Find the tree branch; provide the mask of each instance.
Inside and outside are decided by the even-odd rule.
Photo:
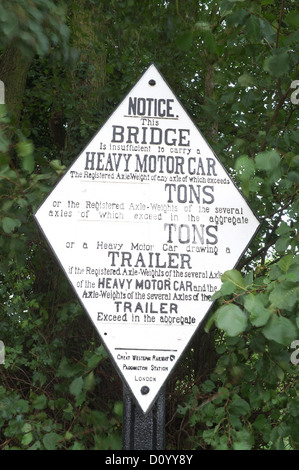
[[[277,31],[276,40],[276,48],[278,48],[279,42],[279,37],[281,25],[283,15],[284,5],[284,1],[286,0],[282,0],[281,4],[281,8],[279,22]]]
[[[276,119],[279,112],[287,97],[290,90],[290,86],[285,93],[281,95],[278,103],[276,107],[273,115],[269,123],[267,128],[265,137],[261,146],[261,151],[264,151],[266,147],[267,143],[267,137]]]
[[[248,258],[239,263],[238,264],[235,269],[239,270],[239,271],[245,267],[243,266],[245,266],[252,261],[257,257],[260,255],[265,255],[269,248],[270,248],[275,244],[279,237],[277,236],[272,240],[270,241],[261,248],[254,253]]]

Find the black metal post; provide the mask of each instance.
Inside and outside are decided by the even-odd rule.
[[[123,394],[123,402],[124,406],[123,415],[123,450],[164,450],[165,416],[165,391],[164,386],[160,391],[156,401],[150,411],[145,416],[135,402],[134,402],[128,389],[124,385]]]

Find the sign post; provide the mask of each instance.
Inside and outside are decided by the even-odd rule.
[[[165,395],[164,386],[159,392],[156,401],[149,412],[145,416],[141,411],[132,398],[131,394],[124,385],[124,390],[123,403],[124,407],[123,418],[123,450],[164,450],[165,430]]]
[[[150,412],[169,376],[212,304],[211,297],[220,287],[222,273],[235,266],[259,228],[259,222],[217,157],[188,115],[156,67],[152,64],[81,153],[37,211],[35,217],[81,303],[93,322],[126,388],[137,404],[140,412],[145,416]]]

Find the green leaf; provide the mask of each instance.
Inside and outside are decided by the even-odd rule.
[[[73,376],[77,373],[77,367],[71,364],[66,357],[63,357],[59,365],[58,370],[56,375],[59,377],[62,377],[69,378]]]
[[[286,273],[289,269],[292,263],[293,259],[293,255],[289,254],[279,260],[278,264],[282,271]]]
[[[92,390],[93,389],[95,385],[95,381],[94,372],[92,371],[85,377],[84,382],[84,389],[88,391]]]
[[[250,74],[246,73],[244,73],[238,78],[238,82],[240,86],[246,88],[251,86],[254,85],[254,79]]]
[[[104,428],[108,426],[108,418],[106,414],[104,412],[96,410],[93,410],[92,413],[92,417],[93,423],[101,428]]]
[[[43,437],[43,443],[47,451],[48,450],[55,450],[57,447],[58,442],[62,439],[62,437],[56,433],[52,432],[47,434]]]
[[[96,367],[100,361],[107,357],[107,353],[101,344],[96,350],[88,359],[88,360],[87,364],[89,368],[93,368],[92,369]]]
[[[280,164],[280,156],[276,150],[272,150],[268,151],[262,152],[256,155],[256,167],[261,170],[269,171],[273,171],[273,169],[276,169]]]
[[[266,418],[264,414],[259,414],[253,424],[253,427],[259,431],[264,433],[265,432],[269,432],[271,429],[271,425],[270,421]]]
[[[229,406],[229,411],[235,415],[239,416],[243,416],[247,414],[250,410],[250,406],[248,402],[240,397],[239,395],[235,394],[232,398],[232,400]]]
[[[236,336],[246,330],[247,324],[247,315],[237,306],[233,304],[228,304],[219,308],[216,313],[216,320],[215,320],[217,327],[224,330],[228,336]]]
[[[286,15],[285,20],[290,26],[291,26],[298,29],[299,27],[299,11],[291,11]]]
[[[203,35],[203,40],[206,48],[209,53],[215,54],[217,51],[217,44],[215,40],[214,36],[210,30]]]
[[[286,310],[291,311],[294,307],[296,303],[299,299],[299,287],[298,283],[295,283],[291,281],[283,281],[277,284],[273,290],[270,294],[269,299],[277,308]]]
[[[230,282],[236,287],[240,289],[244,289],[245,287],[245,282],[241,274],[238,270],[232,269],[234,270],[231,270],[225,271],[221,277],[221,281],[224,283],[225,282]]]
[[[250,15],[250,17],[246,20],[245,27],[245,33],[250,41],[256,41],[260,39],[261,35],[261,25],[260,21],[256,16],[252,15]]]
[[[21,223],[21,221],[17,219],[13,219],[9,217],[4,217],[2,220],[2,227],[5,233],[10,233],[14,231],[17,227],[20,227]]]
[[[251,159],[246,155],[243,155],[239,157],[238,158],[235,165],[235,169],[238,173],[238,175],[241,181],[249,181],[252,176],[254,175],[255,171],[255,165],[253,160]]]
[[[66,439],[64,440],[68,440],[67,441],[72,439],[73,438],[73,434],[69,431],[68,430],[65,434],[64,438]]]
[[[29,423],[25,423],[22,428],[22,432],[27,433],[31,431],[32,431],[32,425]]]
[[[65,172],[63,171],[67,168],[66,167],[65,165],[62,165],[60,160],[52,160],[50,163],[50,167],[52,168],[58,173]]]
[[[70,385],[69,390],[70,388],[70,393],[76,397],[80,396],[79,395],[82,391],[84,383],[82,376],[79,377],[74,379]]]
[[[113,407],[114,412],[117,416],[121,418],[123,415],[123,403],[121,402],[116,402],[114,405],[114,409]]]
[[[15,407],[17,412],[20,413],[27,413],[29,410],[29,405],[28,401],[27,401],[23,399],[20,399],[16,402]]]
[[[261,295],[256,295],[252,294],[247,295],[245,299],[244,306],[246,310],[250,313],[249,318],[252,325],[258,327],[264,326],[268,321],[271,313],[269,309],[265,308]]]
[[[220,12],[221,16],[225,16],[233,10],[233,5],[231,1],[229,0],[222,0],[221,3],[220,8]]]
[[[299,130],[292,130],[290,136],[291,134],[291,138],[294,142],[299,143]]]
[[[226,17],[226,20],[227,24],[229,27],[234,26],[238,26],[243,25],[247,17],[248,19],[249,15],[249,14],[247,10],[243,9],[239,9],[237,10]]]
[[[286,277],[290,280],[297,283],[299,282],[299,266],[298,262],[293,262],[289,269],[288,270]],[[298,257],[297,258],[298,260]],[[295,259],[296,261],[296,258]]]
[[[275,249],[279,252],[284,252],[289,246],[291,241],[289,237],[279,237],[275,244]]]
[[[282,76],[283,75],[288,73],[290,68],[290,60],[288,51],[276,51],[275,49],[275,53],[271,56],[267,58],[266,59],[264,63],[264,69],[265,71],[270,73],[270,75],[276,78],[278,78]]]
[[[213,297],[213,301],[214,300],[221,296],[229,295],[236,291],[241,289],[241,290],[245,288],[245,281],[242,276],[240,272],[236,270],[230,270],[223,273],[223,274],[221,278],[222,283],[220,291],[216,292]]]
[[[276,231],[276,234],[281,235],[289,234],[291,230],[291,227],[285,222],[281,222],[281,223]]]
[[[297,329],[293,323],[288,319],[281,316],[273,315],[270,320],[267,324],[262,330],[264,335],[267,339],[272,340],[276,342],[285,346],[290,345],[293,340],[296,339],[298,333]]]
[[[210,31],[211,27],[212,26],[208,23],[204,21],[200,21],[195,24],[195,28],[200,30],[206,32]]]
[[[22,159],[22,163],[23,169],[29,173],[32,173],[34,169],[35,163],[33,155],[28,155]]]
[[[252,286],[253,282],[253,271],[250,271],[250,272],[246,274],[244,278],[245,286],[247,288]]]
[[[294,171],[290,171],[287,175],[288,180],[289,180],[294,183],[298,183],[299,181],[299,173]]]
[[[0,133],[0,152],[7,152],[9,147],[10,142],[8,138],[5,137],[3,133]],[[7,156],[3,155],[1,155],[1,159],[0,163],[3,163],[7,161]]]
[[[207,380],[203,383],[201,387],[202,391],[206,393],[210,393],[211,391],[215,389],[215,383],[213,382],[209,379]]]
[[[276,32],[272,26],[268,21],[260,19],[261,34],[262,38],[265,38],[268,42],[269,43],[274,42],[276,38]]]
[[[252,432],[251,432],[247,429],[243,429],[241,430],[236,432],[233,441],[233,449],[236,450],[251,450],[254,444],[254,436]]]
[[[232,294],[235,291],[236,287],[232,282],[228,281],[227,281],[223,283],[220,290],[220,294],[224,296]],[[213,300],[215,300],[215,297],[213,297]]]
[[[43,394],[41,395],[36,397],[33,401],[33,408],[40,410],[44,409],[47,405],[47,397]]]
[[[85,448],[84,444],[81,443],[77,441],[76,440],[71,448],[71,450],[82,451],[80,450],[85,450]]]
[[[33,434],[30,432],[26,433],[23,437],[22,436],[21,443],[25,446],[29,445],[32,442],[33,438]]]
[[[27,157],[32,155],[33,151],[33,144],[29,141],[23,141],[16,144],[16,149],[19,156],[23,157]]]

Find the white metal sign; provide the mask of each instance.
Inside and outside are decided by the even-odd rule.
[[[223,272],[234,267],[258,229],[259,222],[221,164],[155,66],[151,65],[69,169],[35,214],[37,220],[83,306],[91,318],[124,381],[145,413],[149,410],[161,388],[211,305],[211,296],[221,285],[220,277]]]

